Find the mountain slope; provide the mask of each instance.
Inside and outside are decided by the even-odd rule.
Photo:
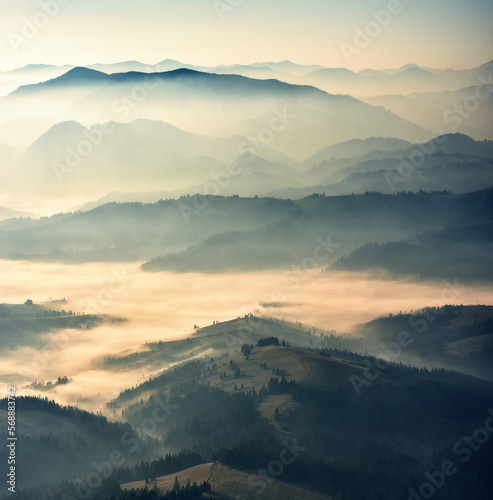
[[[277,80],[259,80],[236,75],[226,75],[207,73],[184,69],[152,74],[134,72],[107,74],[77,67],[61,77],[44,83],[21,88],[10,96],[0,99],[0,104],[5,110],[5,115],[14,114],[18,117],[29,118],[40,118],[47,115],[45,111],[26,105],[33,100],[44,99],[51,104],[50,117],[54,116],[53,109],[59,110],[58,121],[76,120],[82,123],[99,123],[109,121],[125,121],[138,118],[166,121],[186,130],[202,133],[209,133],[234,126],[243,121],[268,116],[268,120],[255,130],[257,135],[265,128],[269,129],[271,120],[275,120],[274,135],[282,135],[281,130],[289,121],[294,125],[297,121],[289,118],[289,114],[295,114],[305,121],[303,114],[316,110],[324,115],[328,132],[335,137],[326,137],[317,149],[307,150],[305,158],[327,145],[357,137],[384,136],[391,135],[409,140],[424,138],[424,133],[421,129],[382,109],[373,107],[347,96],[332,96],[314,87],[288,84]],[[315,123],[310,131],[316,136],[322,134]],[[338,121],[347,122],[340,131],[337,126]]]
[[[79,262],[116,260],[141,261],[164,257],[144,266],[148,270],[172,269],[182,271],[216,271],[230,269],[261,269],[302,264],[307,257],[314,257],[317,266],[326,266],[331,260],[368,242],[386,242],[407,238],[419,232],[442,229],[455,225],[465,226],[488,223],[491,219],[493,198],[490,190],[462,195],[435,193],[385,195],[374,193],[353,196],[313,197],[296,201],[267,198],[250,198],[210,196],[196,196],[144,205],[138,203],[108,204],[86,212],[63,214],[38,220],[12,220],[0,222],[0,231],[4,235],[0,249],[0,257]]]
[[[414,192],[422,191],[427,192],[447,191],[455,194],[459,194],[486,189],[493,185],[493,160],[484,160],[456,154],[443,154],[439,153],[426,158],[419,168],[407,171],[402,169],[402,159],[384,159],[376,161],[363,161],[354,166],[339,169],[321,181],[320,185],[298,190],[276,191],[275,196],[297,198],[308,195],[314,192],[323,193],[328,196],[344,195],[349,193],[360,194],[367,192],[376,192],[389,194],[401,191]]]
[[[31,217],[34,215],[32,214],[27,212],[23,212],[3,207],[0,207],[0,222],[6,220],[13,218],[26,217]]]
[[[80,314],[76,315],[71,311],[56,310],[27,302],[22,305],[0,304],[0,351],[4,352],[18,348],[39,345],[41,335],[59,330],[77,330],[83,328],[89,330],[106,323],[111,323],[111,317],[103,315]]]
[[[457,132],[468,135],[478,140],[493,140],[493,136],[490,125],[493,118],[493,106],[491,96],[493,92],[493,84],[479,84],[475,81],[475,85],[452,91],[448,91],[428,93],[423,92],[411,94],[407,96],[389,95],[364,100],[373,105],[382,106],[405,119],[426,129],[432,130],[436,128],[449,132]]]
[[[64,90],[70,87],[87,86],[98,86],[108,82],[112,79],[105,73],[82,67],[77,67],[70,70],[62,75],[47,81],[36,84],[26,85],[21,87],[12,93],[10,97],[19,98],[17,97],[39,94],[39,92],[55,90],[55,89]]]
[[[449,229],[438,232],[425,233],[406,241],[367,245],[339,259],[333,267],[337,269],[357,270],[368,269],[383,270],[400,275],[416,275],[422,278],[446,278],[453,276],[463,281],[493,281],[493,222],[481,225]]]
[[[492,213],[490,190],[480,193],[467,195],[427,194],[403,194],[392,196],[369,193],[358,196],[312,197],[295,202],[298,209],[285,219],[247,232],[225,232],[213,236],[186,250],[149,261],[141,267],[146,271],[172,270],[176,272],[196,271],[201,272],[237,270],[265,269],[303,263],[307,256],[313,256],[316,249],[320,249],[324,240],[320,235],[330,235],[329,241],[333,242],[323,258],[315,259],[318,265],[326,265],[335,258],[366,243],[394,241],[424,230],[437,230],[456,224],[466,225],[462,221],[474,219],[479,223],[490,222]],[[479,211],[473,216],[471,207]]]
[[[388,95],[406,95],[418,92],[437,92],[456,91],[462,88],[473,86],[483,81],[479,78],[489,78],[493,64],[493,60],[478,67],[464,70],[426,68],[411,64],[406,65],[396,69],[380,70],[363,70],[357,73],[341,70],[329,69],[325,68],[314,71],[302,78],[303,82],[316,86],[330,93],[344,93],[365,99],[377,96]]]
[[[151,416],[157,400],[170,393],[173,410],[165,421],[156,423],[155,431],[171,449],[187,449],[201,454],[205,463],[198,468],[179,472],[179,484],[207,472],[211,478],[211,457],[220,471],[222,466],[252,474],[248,495],[255,492],[254,482],[259,487],[276,479],[296,485],[310,484],[311,489],[330,495],[354,499],[369,496],[382,499],[401,498],[409,484],[418,484],[424,468],[434,461],[434,450],[448,449],[464,435],[468,435],[488,417],[487,410],[491,396],[491,384],[458,373],[421,370],[396,364],[383,363],[371,357],[328,348],[322,354],[276,345],[261,347],[252,344],[244,354],[195,361],[172,369],[122,394],[112,405],[116,409],[123,408],[123,417],[134,425]],[[295,459],[274,474],[261,474],[287,453],[282,450],[294,450]],[[141,475],[139,480],[161,483],[164,490],[178,475],[154,481],[150,475]],[[377,489],[385,477],[385,491]],[[286,498],[273,493],[272,499]],[[218,486],[215,491],[229,495]],[[422,432],[422,425],[428,429],[426,436]],[[223,470],[227,477],[231,472]]]
[[[87,212],[60,215],[33,221],[6,221],[0,224],[0,230],[5,236],[2,240],[0,252],[5,257],[21,254],[35,259],[42,258],[78,261],[141,260],[150,255],[158,256],[164,252],[181,250],[219,232],[240,228],[247,230],[280,220],[297,207],[291,201],[266,199],[225,198],[208,196],[161,201],[151,205],[133,204],[108,204]]]
[[[124,490],[152,488],[156,486],[162,493],[173,490],[176,477],[180,485],[185,485],[188,480],[200,484],[206,481],[210,483],[212,488],[211,493],[225,499],[242,498],[247,492],[252,490],[251,481],[251,474],[217,463],[209,463],[193,467],[168,476],[159,477],[149,484],[143,480],[120,485]],[[277,480],[272,480],[267,486],[263,493],[267,498],[274,499],[299,500],[329,500],[329,496],[314,493],[300,487]]]
[[[123,434],[132,432],[132,428],[127,424],[108,422],[105,418],[71,407],[63,407],[47,399],[17,396],[18,415],[18,425],[16,431],[18,447],[23,449],[24,453],[16,455],[16,469],[30,472],[23,475],[21,491],[50,481],[51,485],[63,480],[87,477],[95,472],[94,463],[99,464],[108,459],[109,450],[119,450],[121,457],[130,465],[145,458],[154,457],[157,448],[156,443],[149,440],[131,453],[128,446],[123,446],[120,439]],[[0,402],[0,420],[3,428],[7,429],[7,401],[3,398]],[[0,454],[2,461],[1,469],[6,475],[7,453],[2,450]],[[1,436],[6,440],[6,432]]]
[[[136,120],[128,124],[114,123],[86,128],[76,122],[68,122],[57,124],[39,138],[20,158],[16,168],[10,172],[8,186],[20,195],[26,192],[38,197],[40,191],[55,197],[87,196],[98,197],[115,190],[176,190],[195,186],[194,194],[200,190],[213,187],[225,194],[259,194],[283,186],[298,186],[298,173],[282,163],[283,156],[268,148],[247,156],[242,154],[248,139],[238,136],[227,138],[216,138],[186,132],[166,123],[146,120]],[[229,191],[223,188],[226,181]]]
[[[409,332],[409,342],[398,355],[399,361],[419,367],[438,368],[448,369],[493,381],[493,351],[491,347],[491,331],[493,320],[493,307],[484,305],[461,305],[453,306],[445,305],[378,318],[358,327],[356,332],[365,346],[359,348],[379,357],[385,354],[383,348],[396,341],[396,332]],[[461,281],[459,277],[454,283],[447,282],[446,294],[450,296],[460,294]]]
[[[465,158],[493,160],[493,141],[476,141],[464,134],[445,134],[435,139],[419,144],[413,145],[394,139],[370,139],[363,141],[355,140],[322,150],[303,164],[309,168],[305,173],[305,180],[313,184],[318,183],[330,183],[325,180],[332,179],[332,182],[338,182],[350,174],[385,169],[389,169],[387,160],[392,160],[395,171],[402,161],[412,159],[416,169],[423,168],[422,161],[428,161],[430,157],[438,155],[443,159],[446,154],[459,155]],[[367,168],[370,163],[374,164],[372,168]]]
[[[388,152],[402,150],[412,145],[409,142],[392,138],[378,138],[372,137],[364,140],[360,139],[355,139],[324,148],[311,157],[306,160],[302,165],[306,168],[311,168],[323,162],[334,161],[359,157],[364,157],[371,153],[378,152]]]
[[[113,356],[107,356],[94,361],[94,365],[106,370],[121,371],[131,368],[147,368],[156,371],[172,365],[195,359],[208,358],[220,358],[226,355],[235,356],[240,355],[241,347],[244,343],[253,344],[266,337],[277,337],[293,346],[304,347],[322,345],[319,337],[300,326],[263,317],[247,316],[196,329],[193,335],[183,340],[145,344],[136,351],[129,353],[123,352]],[[137,391],[131,393],[127,390],[125,397],[117,400],[127,402],[133,398],[140,398],[141,394]],[[266,381],[264,376],[255,381],[259,388]],[[287,361],[278,360],[283,364]]]

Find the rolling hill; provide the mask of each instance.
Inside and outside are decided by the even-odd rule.
[[[452,276],[463,281],[481,281],[488,282],[493,279],[492,255],[493,245],[493,222],[480,225],[450,228],[437,232],[432,232],[421,234],[407,240],[380,244],[369,244],[341,258],[333,265],[334,269],[360,270],[364,269],[377,271],[382,270],[393,275],[406,275],[416,276],[422,279],[445,278]]]
[[[354,166],[340,168],[340,163],[328,177],[322,180],[320,184],[302,188],[291,188],[279,190],[271,194],[277,197],[297,199],[315,193],[333,196],[371,192],[390,194],[401,192],[447,192],[455,194],[461,194],[488,189],[493,185],[493,160],[471,157],[467,155],[444,153],[438,153],[425,158],[418,167],[414,167],[404,159],[391,158],[379,160],[362,161]],[[325,172],[332,169],[324,168]]]
[[[454,225],[468,225],[460,221],[470,220],[472,204],[468,201],[478,197],[483,199],[481,213],[477,212],[475,220],[485,223],[491,220],[490,189],[481,194],[451,195],[446,193],[424,194],[400,194],[395,196],[367,193],[363,195],[324,197],[311,197],[295,202],[297,209],[284,219],[250,231],[225,232],[210,237],[184,251],[172,253],[148,262],[141,267],[146,271],[172,270],[179,272],[196,271],[201,272],[237,270],[265,269],[303,263],[306,256],[313,256],[315,249],[320,246],[320,234],[330,235],[330,241],[334,243],[326,253],[323,262],[319,259],[320,265],[329,264],[333,259],[361,246],[358,241],[368,243],[396,241],[425,230],[437,230]]]
[[[187,197],[145,205],[138,203],[108,204],[86,212],[67,213],[37,220],[11,219],[0,223],[0,231],[3,235],[0,256],[5,258],[71,262],[110,261],[149,261],[143,268],[149,271],[163,270],[213,272],[235,269],[263,269],[302,264],[308,256],[313,257],[321,268],[334,259],[367,243],[398,241],[423,231],[440,230],[455,225],[464,226],[488,223],[491,218],[491,190],[461,195],[452,195],[447,193],[382,195],[377,193],[329,197],[317,196],[295,201],[269,198],[251,198],[208,196]]]
[[[152,191],[114,191],[94,201],[79,206],[76,210],[88,210],[110,202],[131,202],[154,203],[161,199],[173,199],[185,196],[216,191],[220,188],[221,193],[226,196],[237,194],[241,196],[266,195],[288,199],[300,199],[316,193],[332,196],[378,192],[391,194],[401,191],[419,192],[448,191],[455,194],[460,194],[490,188],[493,184],[493,149],[491,141],[476,141],[462,134],[448,134],[435,140],[415,145],[396,139],[382,138],[358,139],[340,143],[322,150],[302,165],[309,169],[301,173],[297,164],[267,148],[259,152],[263,158],[251,153],[246,153],[237,159],[238,169],[232,177],[225,176],[228,166],[207,156],[192,158],[176,158],[164,167],[167,180],[157,178]],[[213,189],[211,172],[222,172],[221,183]],[[208,177],[204,184],[189,185],[194,180],[203,180],[206,171]],[[178,183],[188,186],[177,189],[170,188]],[[164,184],[168,189],[160,191],[155,188]],[[62,175],[70,182],[69,175]]]
[[[198,329],[194,334],[183,340],[156,343],[143,345],[140,349],[129,354],[123,353],[117,356],[107,357],[95,361],[95,365],[106,370],[122,370],[146,367],[155,370],[169,366],[179,366],[188,361],[216,360],[233,359],[235,369],[248,373],[247,381],[243,379],[245,390],[258,390],[269,382],[273,368],[294,380],[311,384],[315,387],[330,387],[334,390],[345,385],[351,373],[361,373],[361,367],[333,358],[329,358],[306,351],[302,351],[298,348],[314,348],[324,346],[323,341],[318,333],[287,322],[250,315],[246,317],[219,323]],[[173,380],[173,374],[165,373],[131,390],[127,390],[109,404],[109,408],[125,408],[153,394],[158,394],[157,387],[169,380]],[[220,370],[209,374],[208,385],[230,393],[234,392],[237,379],[233,377],[222,378]],[[245,344],[254,345],[265,338],[269,339],[276,338],[290,346],[279,350],[274,346],[258,347],[246,360],[241,353],[241,347]],[[179,368],[180,377],[185,378],[190,375],[183,374],[183,369]]]
[[[217,463],[210,463],[197,466],[166,476],[159,477],[150,483],[143,481],[137,481],[120,485],[123,490],[140,489],[150,489],[156,487],[163,493],[173,490],[176,477],[180,485],[185,485],[188,480],[200,484],[205,481],[210,482],[212,489],[210,494],[225,500],[240,498],[252,490],[251,481],[251,474]],[[272,499],[301,500],[328,500],[330,496],[314,493],[295,485],[276,480],[272,480],[266,487],[262,494]]]
[[[443,306],[433,307],[422,310],[379,318],[360,326],[357,332],[364,344],[364,349],[376,356],[387,356],[381,348],[396,341],[397,333],[403,331],[409,333],[410,343],[401,352],[398,357],[398,361],[413,365],[455,370],[463,373],[493,381],[491,337],[493,317],[493,307],[484,305]],[[447,292],[451,294],[458,291],[458,287],[454,289],[448,288]]]
[[[82,261],[131,260],[138,261],[150,254],[159,255],[164,251],[174,251],[185,248],[219,232],[236,230],[240,228],[248,230],[281,220],[292,210],[297,210],[292,201],[263,198],[227,198],[210,196],[163,201],[151,205],[133,204],[109,204],[87,212],[59,215],[37,220],[11,220],[0,223],[0,230],[4,235],[0,251],[5,257],[30,254],[35,259]]]
[[[231,333],[243,333],[238,339],[242,351],[221,349],[190,356],[156,377],[122,392],[108,407],[125,422],[111,424],[105,418],[72,408],[63,408],[45,399],[19,398],[19,432],[24,453],[19,464],[32,472],[19,499],[76,494],[96,470],[101,476],[96,498],[126,499],[121,492],[158,487],[163,493],[188,482],[211,485],[204,498],[235,498],[267,493],[272,500],[340,498],[355,500],[365,494],[383,500],[401,498],[410,484],[418,484],[423,471],[442,462],[455,442],[484,424],[493,389],[490,382],[443,370],[430,371],[377,360],[370,351],[369,339],[388,342],[410,315],[398,315],[364,325],[359,343],[364,355],[331,347],[332,339],[292,324],[249,316],[199,329],[191,338],[211,345]],[[491,308],[445,307],[442,311],[428,310],[437,317],[434,326],[442,333],[443,346],[478,333],[475,329],[486,327]],[[486,476],[474,474],[476,460],[464,466],[461,484],[483,484]],[[311,344],[312,350],[286,345],[281,339],[308,345],[317,338],[327,345],[321,350]],[[108,449],[118,451],[118,465],[108,467]],[[476,459],[489,464],[489,447],[479,451]],[[41,496],[36,490],[47,478],[52,483]],[[0,401],[0,420],[5,419],[6,400]],[[121,359],[122,365],[131,364],[131,358]],[[39,460],[48,449],[50,459]],[[444,491],[455,488],[451,482]],[[383,479],[386,490],[379,489]]]
[[[62,309],[53,309],[42,305],[34,304],[29,300],[22,304],[0,304],[0,351],[14,350],[20,347],[25,347],[42,344],[41,334],[52,332],[57,330],[76,329],[92,329],[104,323],[110,323],[116,319],[105,315],[78,314]]]
[[[383,139],[375,138],[362,141],[356,140],[339,144],[321,151],[303,164],[309,168],[304,174],[304,181],[314,186],[318,183],[326,186],[340,181],[352,174],[359,173],[368,173],[386,170],[397,172],[404,159],[416,170],[423,170],[439,165],[443,168],[447,168],[461,161],[489,161],[493,159],[493,141],[477,141],[463,134],[445,134],[433,140],[414,145],[393,139]],[[383,188],[380,192],[385,192],[387,188]],[[443,185],[448,181],[444,178]]]
[[[326,162],[333,162],[347,159],[366,158],[370,153],[385,152],[391,152],[403,150],[411,146],[410,142],[392,138],[379,138],[373,137],[364,140],[360,139],[356,139],[340,143],[324,148],[303,162],[303,166],[308,170],[313,167]]]
[[[10,219],[22,217],[33,217],[33,214],[26,212],[19,211],[8,208],[2,207],[0,207],[0,222],[3,221]]]
[[[400,489],[415,482],[423,463],[433,463],[432,452],[442,446],[448,447],[461,435],[459,429],[472,428],[471,418],[481,420],[483,409],[490,399],[491,384],[456,373],[418,369],[388,363],[384,366],[369,354],[363,356],[326,347],[321,353],[276,344],[273,337],[258,341],[241,354],[227,354],[211,359],[207,356],[171,369],[141,385],[125,391],[108,405],[135,426],[151,416],[156,403],[167,397],[173,409],[164,422],[155,422],[154,435],[163,437],[165,445],[176,451],[185,448],[201,454],[202,464],[163,476],[141,473],[140,480],[122,481],[124,489],[156,486],[164,491],[173,488],[176,476],[178,483],[210,481],[214,495],[234,498],[240,492],[229,481],[242,483],[250,475],[248,494],[252,493],[254,478],[258,486],[263,485],[261,471],[269,467],[291,442],[300,447],[300,456],[267,482],[276,488],[269,498],[285,498],[284,482],[291,483],[294,499],[303,494],[295,488],[310,483],[312,492],[336,496],[345,491],[348,498],[358,498],[358,491],[373,491],[376,479],[360,474],[362,453],[373,465],[372,473],[387,476],[386,491],[379,494],[377,498],[401,498]],[[214,325],[193,335],[204,337],[230,331],[232,324],[228,323]],[[424,424],[430,432],[424,437],[420,430]],[[461,401],[461,411],[457,410],[457,401]],[[367,349],[361,337],[361,349]],[[402,473],[392,475],[394,468]],[[470,315],[465,307],[463,315]]]
[[[93,361],[93,365],[106,370],[123,371],[130,368],[136,369],[145,367],[154,371],[163,370],[166,366],[179,364],[192,359],[201,359],[205,357],[223,357],[227,355],[239,355],[242,343],[255,343],[262,338],[269,337],[278,337],[293,346],[306,347],[322,345],[320,338],[300,325],[291,324],[262,317],[247,316],[197,329],[193,335],[182,340],[145,344],[137,350],[133,349],[131,353],[123,352],[117,355],[107,356]]]

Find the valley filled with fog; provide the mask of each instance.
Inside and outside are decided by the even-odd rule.
[[[367,273],[354,273],[307,269],[242,273],[203,274],[145,273],[128,263],[87,264],[79,265],[0,261],[0,269],[5,281],[0,290],[6,303],[23,303],[30,298],[35,303],[79,313],[106,315],[127,320],[119,323],[108,321],[89,330],[62,329],[33,335],[21,346],[9,345],[9,339],[2,335],[1,378],[6,383],[16,381],[27,386],[34,382],[44,382],[67,376],[73,382],[53,389],[49,394],[64,404],[74,404],[92,411],[105,411],[105,404],[125,388],[152,376],[171,366],[164,362],[158,366],[121,371],[97,370],[97,362],[106,356],[116,356],[146,349],[145,343],[186,339],[195,333],[194,325],[202,327],[254,313],[258,315],[303,324],[305,328],[315,327],[325,332],[334,331],[342,335],[354,334],[357,326],[382,316],[429,307],[441,307],[447,304],[481,304],[493,302],[493,292],[490,286],[441,280],[421,282],[395,279],[389,281]],[[26,394],[37,394],[32,388],[25,388]]]
[[[0,396],[0,467],[16,500],[187,500],[192,499],[407,500],[484,500],[492,495],[493,442],[488,422],[493,418],[493,62],[488,51],[477,53],[468,65],[449,66],[437,56],[430,65],[421,46],[419,65],[404,57],[348,60],[344,68],[305,56],[303,65],[287,60],[261,62],[271,49],[256,47],[254,64],[199,62],[191,51],[153,63],[121,59],[105,31],[104,44],[82,50],[69,35],[50,49],[58,57],[0,72],[0,385],[9,391]],[[388,10],[374,12],[365,32],[357,27],[353,56],[364,52],[358,38],[372,51],[388,45],[368,34],[368,26],[388,27],[377,23],[408,10],[389,3]],[[218,17],[251,12],[253,5],[213,3]],[[55,1],[31,19],[55,17],[66,5]],[[189,7],[152,4],[157,19]],[[74,4],[73,18],[60,16],[68,24],[90,18]],[[135,19],[116,17],[115,24],[122,33]],[[165,37],[168,29],[146,19],[156,36]],[[293,23],[304,24],[310,13],[303,11]],[[7,38],[15,45],[25,43],[11,32]],[[209,33],[197,45],[210,46]],[[470,434],[478,446],[466,448]],[[45,39],[33,37],[33,49]],[[286,5],[286,20],[295,5]]]

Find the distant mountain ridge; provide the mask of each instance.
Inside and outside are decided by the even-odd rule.
[[[297,201],[268,198],[250,198],[211,196],[196,196],[144,205],[140,203],[110,203],[87,212],[67,213],[37,220],[11,219],[0,223],[1,242],[0,258],[66,262],[117,261],[151,261],[143,267],[148,271],[171,270],[182,272],[221,272],[229,270],[273,269],[301,262],[321,244],[324,258],[318,264],[325,267],[336,258],[367,243],[382,243],[402,240],[424,231],[439,231],[455,225],[468,226],[489,223],[493,212],[493,197],[490,190],[462,195],[453,195],[445,193],[384,195],[376,193],[330,197],[310,197]]]
[[[477,79],[460,88],[441,92],[427,92],[423,88],[406,96],[396,95],[383,95],[366,99],[364,101],[374,105],[381,106],[413,123],[430,130],[437,128],[447,133],[460,133],[469,135],[478,140],[488,139],[493,141],[493,134],[491,125],[493,118],[493,106],[491,96],[493,92],[493,85],[490,80],[493,69],[493,63],[490,70],[486,71],[482,79]]]
[[[447,278],[452,275],[461,280],[471,280],[491,282],[493,278],[493,223],[448,229],[442,231],[419,234],[408,240],[383,244],[370,244],[358,249],[346,256],[340,258],[334,265],[333,269],[386,271],[392,275],[411,276],[416,275],[426,279]],[[443,255],[447,255],[446,262]]]

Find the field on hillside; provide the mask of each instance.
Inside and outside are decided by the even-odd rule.
[[[208,463],[185,470],[172,475],[155,478],[147,484],[146,481],[140,481],[122,484],[122,488],[126,490],[146,488],[151,489],[155,486],[162,492],[173,490],[176,478],[181,486],[188,482],[200,484],[204,481],[208,481],[212,487],[211,495],[224,500],[253,498],[259,496],[266,498],[276,498],[290,500],[328,500],[332,497],[311,492],[304,488],[270,478],[268,482],[250,474],[223,465],[219,463]]]

